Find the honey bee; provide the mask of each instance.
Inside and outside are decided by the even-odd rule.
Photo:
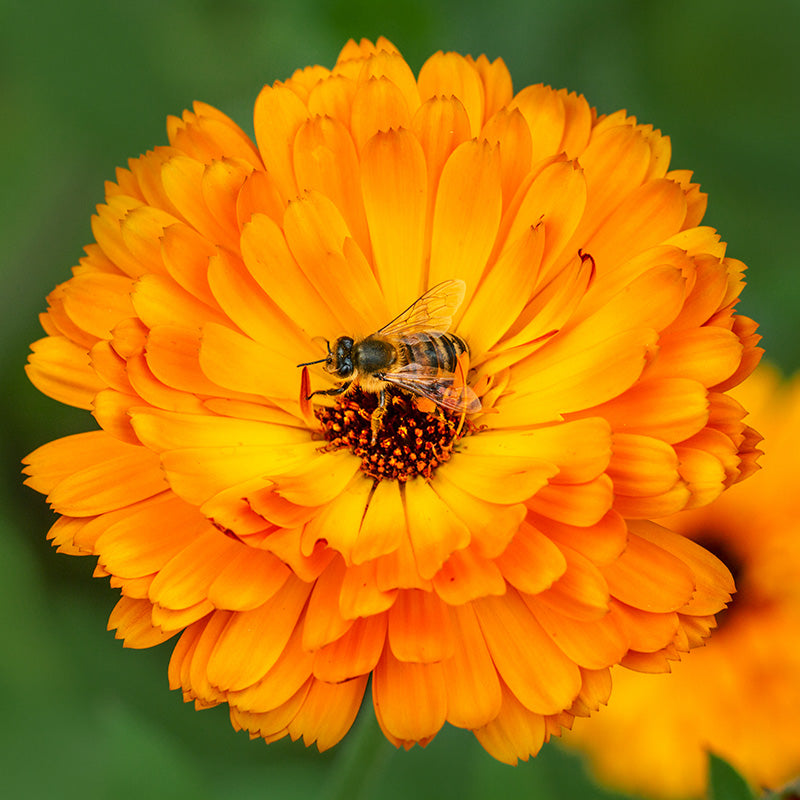
[[[471,415],[481,409],[481,402],[475,393],[464,381],[462,354],[468,360],[470,350],[464,339],[448,331],[453,315],[463,301],[466,286],[463,280],[447,280],[431,288],[405,310],[378,331],[358,341],[347,335],[338,337],[332,346],[327,342],[328,353],[325,358],[296,365],[300,367],[323,363],[325,371],[342,379],[335,388],[311,392],[307,399],[317,395],[340,395],[356,384],[365,391],[379,394],[378,404],[371,418],[372,440],[374,445],[386,411],[386,386],[390,385],[431,400],[439,406]]]

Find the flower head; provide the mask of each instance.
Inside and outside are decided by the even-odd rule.
[[[342,738],[358,712],[369,676],[376,715],[386,736],[397,745],[429,742],[445,722],[472,730],[491,754],[510,763],[536,753],[545,739],[607,698],[614,663],[655,672],[704,639],[733,587],[728,571],[710,553],[649,519],[708,502],[754,469],[756,435],[743,424],[744,409],[727,394],[758,361],[754,322],[734,313],[744,270],[702,220],[706,200],[687,171],[669,171],[670,141],[623,112],[600,117],[581,96],[534,85],[514,94],[503,62],[437,53],[414,75],[397,50],[384,39],[345,45],[334,68],[311,67],[261,91],[254,109],[255,144],[228,117],[203,103],[168,123],[169,142],[120,169],[93,221],[95,239],[71,279],[54,290],[28,369],[33,383],[58,400],[91,410],[101,429],[49,443],[27,457],[28,480],[61,516],[49,535],[62,552],[97,555],[98,569],[123,595],[109,622],[128,647],[148,647],[180,634],[170,664],[170,683],[200,708],[227,702],[234,725],[270,741],[288,735],[327,748]],[[381,328],[390,346],[383,366],[351,348]],[[414,311],[418,325],[390,335],[385,326],[432,288]]]
[[[776,789],[800,772],[800,646],[796,635],[800,627],[800,501],[796,488],[796,461],[800,438],[800,380],[781,386],[775,372],[762,367],[735,395],[746,404],[768,441],[763,472],[706,507],[681,514],[666,522],[681,533],[718,553],[736,576],[737,592],[708,645],[674,667],[674,675],[649,679],[624,671],[615,674],[613,699],[587,729],[580,724],[566,740],[587,750],[599,774],[613,784],[652,796],[673,797],[704,796],[708,750],[722,756],[755,785]],[[641,708],[648,708],[648,724],[641,725]],[[624,746],[625,759],[618,758]]]

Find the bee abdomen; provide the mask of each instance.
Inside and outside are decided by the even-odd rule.
[[[434,367],[446,372],[454,372],[459,357],[463,352],[469,353],[469,349],[465,341],[454,334],[440,332],[416,333],[413,346],[401,340],[404,363],[416,363],[429,367]]]

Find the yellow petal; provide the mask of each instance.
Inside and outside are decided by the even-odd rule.
[[[409,127],[412,112],[403,93],[399,87],[386,77],[381,76],[359,81],[352,98],[350,126],[357,148],[362,152],[367,143],[380,133],[396,131]]]

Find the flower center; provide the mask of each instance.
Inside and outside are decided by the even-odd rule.
[[[732,617],[740,609],[747,606],[753,599],[750,595],[745,578],[746,566],[741,558],[730,545],[725,534],[714,530],[704,530],[693,533],[692,538],[715,556],[727,566],[734,580],[737,591],[729,605],[716,615],[717,625],[717,631],[729,625]]]
[[[356,388],[341,396],[333,407],[319,406],[314,411],[322,426],[322,433],[327,442],[326,450],[350,449],[361,461],[361,470],[376,480],[388,479],[404,482],[419,475],[429,479],[437,467],[449,459],[458,440],[477,429],[475,425],[462,419],[462,415],[438,406],[429,414],[417,408],[415,397],[387,386],[386,391],[386,411],[373,445],[371,427],[372,415],[378,403],[378,395]]]

